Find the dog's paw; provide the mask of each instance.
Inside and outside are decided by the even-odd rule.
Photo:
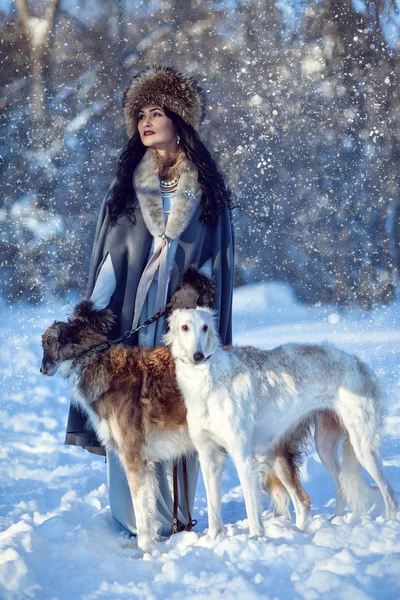
[[[301,517],[296,518],[296,522],[295,525],[297,529],[303,532],[306,530],[311,520],[311,515],[307,514],[303,515],[299,516]]]
[[[139,536],[138,537],[138,547],[143,553],[150,552],[153,546],[153,540],[151,536],[149,535],[141,535]]]
[[[249,538],[252,539],[259,539],[264,537],[265,536],[265,532],[263,528],[258,528],[254,530],[249,530]]]
[[[209,528],[208,533],[208,537],[210,537],[210,539],[215,540],[218,536],[218,535],[222,534],[223,530],[222,527],[217,527],[219,528]]]

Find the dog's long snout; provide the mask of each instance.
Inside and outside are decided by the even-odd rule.
[[[198,363],[204,360],[204,354],[202,352],[198,351],[193,355],[193,359],[195,363]]]
[[[49,375],[49,369],[51,372],[51,369],[52,365],[47,362],[43,361],[42,361],[40,369],[40,372],[45,375]]]
[[[43,374],[47,375],[47,370],[46,366],[42,363],[42,364],[40,368],[40,372]]]

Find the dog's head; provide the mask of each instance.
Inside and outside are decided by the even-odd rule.
[[[179,358],[186,362],[197,364],[204,363],[215,351],[218,347],[220,343],[216,328],[215,312],[210,309],[204,308],[188,309],[176,309],[168,319],[169,331],[164,337],[165,344],[170,347],[174,358]]]
[[[59,322],[55,321],[45,332],[42,337],[43,356],[42,363],[40,370],[43,374],[50,376],[54,375],[63,362],[74,359],[82,352],[106,340],[105,334],[110,330],[115,321],[115,317],[110,309],[105,309],[98,311],[94,309],[94,305],[89,299],[78,304],[75,308],[72,315],[67,322]]]

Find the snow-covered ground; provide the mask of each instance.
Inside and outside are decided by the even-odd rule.
[[[199,480],[194,512],[198,524],[195,531],[181,533],[164,542],[158,542],[153,553],[140,556],[134,539],[124,535],[112,519],[108,504],[104,459],[63,443],[69,401],[68,384],[59,377],[47,378],[40,374],[41,334],[54,319],[63,319],[71,310],[72,302],[68,306],[55,304],[13,309],[1,304],[0,341],[0,459],[0,599],[85,599],[112,598],[275,599],[398,599],[400,595],[400,520],[385,522],[377,508],[360,522],[352,522],[351,515],[330,520],[334,505],[334,485],[313,451],[307,458],[302,471],[303,484],[311,497],[313,518],[306,532],[297,531],[291,521],[272,517],[267,498],[263,499],[266,539],[249,539],[243,498],[235,470],[229,461],[223,479],[223,516],[226,526],[224,535],[212,542],[206,535],[207,520],[204,484]],[[396,490],[400,492],[400,304],[378,308],[372,312],[340,311],[334,307],[310,307],[297,304],[286,286],[275,284],[259,284],[239,289],[235,292],[234,333],[235,342],[269,348],[288,341],[331,341],[348,351],[355,352],[375,369],[383,388],[385,409],[382,452],[387,472]]]

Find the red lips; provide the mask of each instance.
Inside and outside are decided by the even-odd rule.
[[[154,131],[148,130],[144,132],[144,136],[151,135],[155,133]]]

